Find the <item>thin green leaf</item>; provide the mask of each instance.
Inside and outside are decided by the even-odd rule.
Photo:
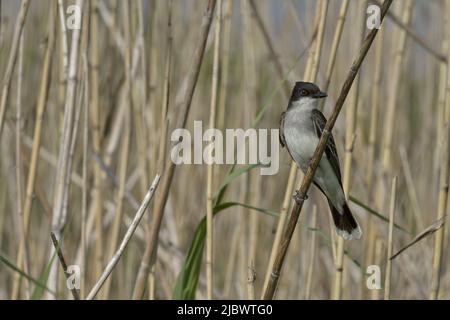
[[[56,253],[54,253],[51,258],[48,264],[46,265],[39,278],[40,283],[47,283],[53,261],[56,256]],[[44,293],[44,289],[40,286],[36,286],[32,294],[31,299],[32,300],[41,300]],[[50,293],[54,294],[56,297],[56,293],[52,292]]]
[[[353,196],[351,195],[350,194],[349,198],[352,202],[364,209],[381,220],[387,223],[389,223],[389,219],[385,217],[381,214],[376,211]],[[394,227],[409,234],[411,234],[412,233],[399,225],[395,223],[394,222]]]
[[[1,262],[14,271],[18,273],[36,285],[36,288],[40,288],[42,291],[46,290],[52,293],[55,293],[47,287],[46,288],[45,282],[36,279],[26,273],[22,270],[17,267],[5,257],[4,256],[0,254],[0,262]]]
[[[220,204],[227,189],[228,185],[241,175],[257,167],[262,166],[261,164],[250,164],[248,165],[244,165],[236,169],[236,165],[233,165],[224,181],[219,188],[219,189],[218,193],[213,197],[216,199],[215,204],[216,205]]]

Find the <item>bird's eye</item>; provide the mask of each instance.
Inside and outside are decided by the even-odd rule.
[[[308,91],[303,89],[303,91],[302,89],[300,93],[301,95],[302,96],[307,96],[308,95]]]

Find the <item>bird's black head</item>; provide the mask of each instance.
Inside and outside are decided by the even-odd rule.
[[[293,89],[290,100],[290,103],[295,102],[303,98],[307,97],[316,99],[321,98],[327,97],[326,93],[321,91],[318,86],[313,83],[309,82],[296,82],[296,83]]]

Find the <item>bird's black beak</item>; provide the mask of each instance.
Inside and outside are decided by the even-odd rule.
[[[311,95],[312,97],[317,99],[319,98],[323,98],[327,97],[327,93],[319,91],[320,92],[317,92]]]

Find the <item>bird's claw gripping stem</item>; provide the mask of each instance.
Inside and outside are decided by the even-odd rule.
[[[295,190],[293,197],[297,204],[299,205],[303,202],[308,199],[308,197],[305,193],[304,197],[301,195],[299,190]]]

